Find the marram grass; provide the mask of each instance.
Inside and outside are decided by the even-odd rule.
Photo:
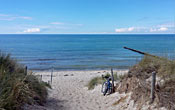
[[[26,75],[25,72],[24,67],[20,65],[14,60],[9,56],[11,55],[6,55],[1,52],[0,53],[0,110],[20,110],[24,104],[38,104],[42,105],[45,101],[47,96],[47,91],[46,84],[43,82],[38,81],[38,80],[35,76],[31,75]]]
[[[160,59],[148,56],[145,56],[139,63],[137,66],[138,69],[142,69],[142,71],[147,70],[150,68],[154,69],[157,73],[158,76],[162,78],[165,78],[167,80],[171,79],[175,80],[175,60],[170,60],[166,58],[162,58]]]
[[[96,85],[100,84],[104,84],[102,83],[105,82],[105,79],[99,76],[92,78],[88,83],[87,85],[88,89],[89,90],[90,90],[94,89]],[[118,81],[122,80],[125,76],[126,75],[119,75],[116,73],[112,74],[114,75],[114,81]],[[109,73],[107,73],[103,76],[106,77],[111,77],[111,74]]]

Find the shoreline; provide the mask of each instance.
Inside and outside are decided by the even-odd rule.
[[[63,70],[53,69],[53,72],[62,72],[67,71],[65,72],[69,71],[76,72],[77,71],[81,72],[88,71],[111,71],[111,68],[107,68],[109,69],[67,69]],[[51,72],[52,70],[52,69],[38,70],[33,69],[29,69],[29,71],[31,71],[35,73],[42,72]],[[130,69],[128,68],[124,68],[122,69],[118,68],[120,69],[116,68],[112,68],[114,72],[115,71],[126,71]]]

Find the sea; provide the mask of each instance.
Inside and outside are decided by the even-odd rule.
[[[59,71],[66,70],[101,70],[113,68],[114,69],[127,69],[138,63],[143,57],[143,55],[134,52],[129,50],[124,49],[123,47],[128,47],[134,49],[154,55],[166,57],[170,59],[175,59],[175,34],[0,34],[0,51],[6,54],[11,54],[11,57],[16,60],[22,65],[26,66],[30,69],[34,71],[38,71],[54,69]]]

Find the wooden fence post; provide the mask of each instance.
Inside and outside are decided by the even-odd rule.
[[[54,68],[52,66],[51,75],[51,85],[52,83],[53,71]]]
[[[27,76],[27,65],[25,68],[25,73]]]
[[[114,78],[113,73],[113,69],[111,67],[111,71],[112,81],[112,93],[116,92],[115,91],[114,86]]]
[[[151,97],[150,95],[151,99],[151,103],[155,102],[154,101],[155,95],[155,90],[156,76],[156,72],[154,72],[156,71],[152,72],[152,76],[151,89]]]
[[[41,76],[41,82],[42,80],[42,74]]]

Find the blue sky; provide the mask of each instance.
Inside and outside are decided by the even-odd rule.
[[[85,33],[90,34],[101,33],[99,34],[108,33],[114,33],[118,34],[125,33],[149,33],[147,34],[154,33],[175,33],[175,0],[0,0],[0,34],[24,34],[31,33],[60,34],[64,33],[68,34],[73,33],[77,33],[83,34]]]

